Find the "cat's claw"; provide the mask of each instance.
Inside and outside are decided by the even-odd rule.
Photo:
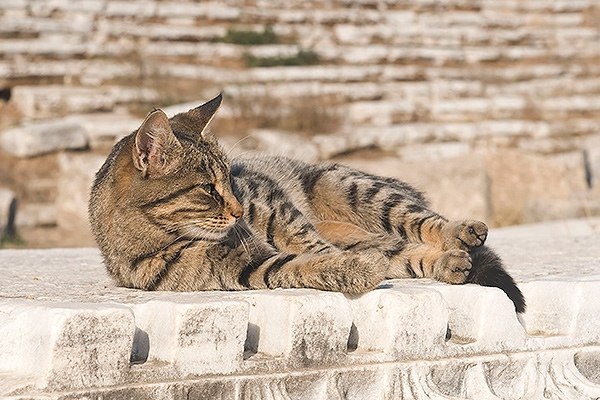
[[[448,250],[453,249],[459,249],[467,251],[472,248],[482,246],[486,241],[488,232],[488,228],[486,224],[480,221],[474,220],[464,220],[460,221],[450,221],[442,230],[444,249]]]
[[[464,283],[472,267],[470,255],[465,251],[457,249],[453,249],[445,252],[443,254],[436,262],[434,266],[434,272],[437,280],[453,284],[459,284]]]

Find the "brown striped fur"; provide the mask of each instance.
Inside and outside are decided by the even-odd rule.
[[[306,287],[356,294],[373,289],[385,278],[427,277],[454,284],[470,282],[499,287],[509,295],[519,313],[525,309],[523,297],[495,254],[484,245],[487,234],[487,225],[478,221],[449,221],[431,210],[422,194],[402,181],[370,175],[338,164],[328,163],[313,165],[281,157],[257,157],[236,159],[229,163],[216,141],[204,131],[222,102],[219,96],[197,108],[169,119],[160,109],[151,112],[138,130],[118,142],[96,176],[89,204],[90,221],[108,271],[118,285],[149,290],[233,290]],[[471,254],[481,263],[472,263]]]

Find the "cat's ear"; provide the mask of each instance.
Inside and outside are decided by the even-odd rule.
[[[189,110],[187,114],[192,120],[195,126],[195,128],[201,132],[200,135],[203,136],[208,125],[214,117],[220,106],[222,102],[222,93],[211,100],[193,109]]]
[[[181,145],[175,136],[173,132],[167,116],[162,110],[158,109],[150,113],[143,122],[135,135],[135,142],[133,148],[133,162],[135,167],[142,172],[143,176],[157,177],[166,174],[174,163],[177,152]]]

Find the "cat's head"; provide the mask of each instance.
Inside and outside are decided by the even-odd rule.
[[[230,167],[225,155],[214,139],[206,134],[206,128],[220,106],[222,98],[221,94],[212,100],[187,112],[176,115],[170,119],[163,111],[158,109],[151,112],[133,135],[130,158],[128,163],[135,176],[128,185],[129,197],[139,206],[150,221],[167,231],[184,237],[217,240],[225,236],[243,215],[243,209],[233,193],[231,184]]]

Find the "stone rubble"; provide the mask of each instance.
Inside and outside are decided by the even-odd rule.
[[[499,289],[467,285],[452,286],[428,280],[395,280],[382,283],[378,289],[358,297],[308,289],[186,293],[141,291],[115,287],[106,274],[97,249],[1,250],[0,263],[6,277],[0,287],[0,399],[31,399],[115,398],[146,399],[222,398],[289,399],[525,399],[556,398],[574,400],[600,397],[600,321],[596,317],[600,311],[600,219],[583,219],[492,230],[488,243],[500,252],[527,298],[528,310],[517,316],[511,303]]]

